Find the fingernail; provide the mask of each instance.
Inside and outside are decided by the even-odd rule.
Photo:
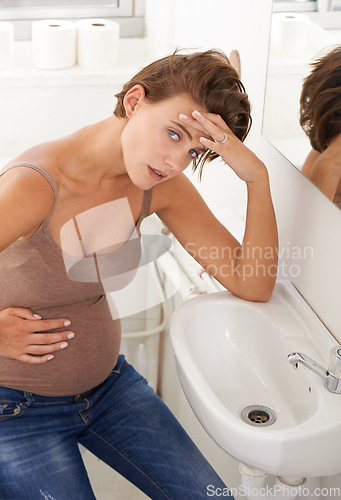
[[[47,362],[48,361],[54,358],[54,357],[55,356],[51,355],[47,358]]]
[[[68,326],[72,323],[71,322],[70,320],[66,320],[64,323],[64,326]]]
[[[194,115],[200,117],[202,116],[200,112],[196,110],[194,111],[193,111],[192,115]]]
[[[181,119],[187,120],[188,118],[188,116],[184,114],[180,114],[179,117]]]
[[[42,319],[42,317],[40,315],[36,314],[32,315],[37,319]]]
[[[68,339],[70,339],[74,338],[75,334],[72,332],[68,334]]]
[[[205,137],[200,137],[199,141],[200,139],[200,142],[205,143],[209,142],[208,141]]]
[[[63,349],[67,347],[68,345],[69,344],[65,342],[60,345],[60,349]]]

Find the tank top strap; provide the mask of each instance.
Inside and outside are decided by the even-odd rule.
[[[44,176],[51,186],[53,190],[54,194],[54,202],[51,210],[44,222],[48,220],[51,216],[54,210],[58,197],[58,188],[56,183],[51,174],[47,170],[40,166],[34,163],[26,162],[23,161],[21,162],[14,163],[6,167],[0,171],[0,176],[9,170],[13,168],[22,167],[26,167],[31,168],[37,171]]]
[[[151,204],[152,194],[153,188],[149,188],[151,189],[144,191],[144,194],[142,207],[140,215],[135,228],[139,229],[142,222],[144,218],[148,216]]]
[[[43,175],[52,187],[54,194],[54,203],[51,210],[49,214],[43,222],[48,221],[52,215],[58,198],[58,188],[56,183],[51,174],[44,168],[37,164],[23,161],[11,164],[0,171],[0,176],[9,170],[13,168],[22,167],[26,167],[31,168],[37,171]],[[151,189],[144,191],[144,195],[143,200],[142,207],[138,221],[136,227],[138,230],[144,218],[148,216],[151,204],[152,194],[153,187]]]

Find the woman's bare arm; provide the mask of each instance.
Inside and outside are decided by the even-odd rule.
[[[277,274],[277,232],[267,179],[262,185],[249,188],[248,212],[245,232],[242,245],[234,237],[215,217],[191,182],[182,174],[164,183],[153,195],[153,205],[158,207],[157,214],[188,252],[213,276],[230,291],[243,299],[255,301],[267,301],[271,295]]]
[[[30,235],[48,215],[52,208],[54,200],[54,194],[52,188],[43,176],[33,169],[26,167],[21,167],[12,169],[4,173],[0,178],[0,251],[1,251],[18,239]]]
[[[21,237],[25,238],[30,236],[51,211],[54,200],[54,194],[52,188],[42,175],[30,168],[21,167],[9,170],[0,177],[0,252]],[[45,333],[51,329],[64,328],[70,324],[67,318],[44,320],[28,308],[11,307],[0,311],[0,356],[18,360],[31,364],[44,363],[54,357],[52,353],[68,346],[65,341],[73,337],[73,332],[68,330],[56,333]]]
[[[221,141],[226,133],[226,140],[222,143],[217,143],[204,137],[200,139],[203,145],[219,154],[226,164],[226,168],[230,168],[246,183],[248,195],[246,226],[243,240],[241,244],[217,221],[191,183],[182,176],[177,179],[172,179],[164,183],[162,199],[159,199],[160,206],[157,210],[158,214],[180,242],[205,269],[234,294],[247,300],[266,301],[271,295],[277,277],[278,247],[277,226],[271,197],[267,170],[264,165],[232,132],[220,116],[209,113],[202,114],[194,112],[192,117],[179,117],[191,126],[203,131],[217,141]]]

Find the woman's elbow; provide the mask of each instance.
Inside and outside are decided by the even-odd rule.
[[[276,282],[265,284],[264,283],[262,287],[258,285],[254,286],[245,282],[241,285],[243,286],[238,286],[235,288],[230,289],[231,293],[244,300],[255,302],[262,302],[264,303],[269,301],[272,295],[275,283]]]

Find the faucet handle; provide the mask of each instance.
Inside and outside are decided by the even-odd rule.
[[[328,370],[328,372],[336,378],[341,380],[341,345],[338,345],[331,349],[330,354]]]

